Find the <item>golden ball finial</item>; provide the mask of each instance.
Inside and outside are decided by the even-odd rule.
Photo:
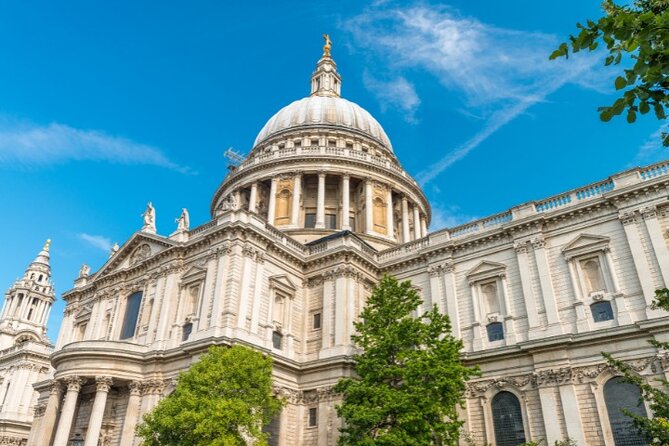
[[[50,247],[51,241],[51,239],[47,239],[43,248],[44,251],[48,251]]]
[[[332,46],[332,42],[330,38],[329,34],[323,34],[323,38],[325,42],[324,46],[323,47],[323,57],[330,57],[330,53]]]

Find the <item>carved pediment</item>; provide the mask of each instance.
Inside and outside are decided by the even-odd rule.
[[[562,252],[566,259],[568,260],[574,257],[599,251],[606,251],[609,249],[610,237],[588,234],[580,234],[562,248]]]
[[[201,267],[197,266],[193,266],[188,268],[181,277],[182,284],[185,284],[203,280],[206,274],[206,268]]]
[[[505,274],[506,269],[506,265],[500,263],[484,260],[477,264],[474,268],[470,269],[466,274],[466,276],[469,282],[476,282],[490,278],[502,276]]]
[[[293,283],[287,275],[277,275],[269,278],[270,287],[277,288],[290,293],[294,293],[297,289],[296,285]]]
[[[80,323],[89,321],[91,317],[92,311],[92,306],[85,306],[83,307],[77,311],[74,317],[75,321],[75,323]]]
[[[176,244],[174,241],[155,235],[137,232],[133,235],[117,252],[113,254],[103,266],[95,275],[95,279],[105,276],[117,270],[130,268],[138,265],[162,251]]]

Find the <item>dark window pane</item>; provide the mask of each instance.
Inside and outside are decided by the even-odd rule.
[[[135,333],[139,312],[140,306],[142,299],[142,292],[135,292],[127,299],[124,319],[121,332],[120,339],[128,339],[133,337]]]
[[[182,341],[186,341],[189,337],[192,332],[193,325],[192,323],[188,323],[183,326]]]
[[[321,313],[315,313],[313,316],[313,328],[316,329],[320,329],[321,327]]]
[[[498,341],[504,339],[504,333],[503,324],[499,322],[495,322],[487,325],[487,330],[488,338],[489,342]]]
[[[308,427],[313,427],[317,426],[318,416],[318,412],[317,408],[310,408],[309,411]]]
[[[518,398],[510,392],[503,391],[497,394],[492,401],[492,409],[494,425],[495,438],[497,446],[515,446],[526,442],[525,436],[521,408]]]
[[[626,415],[623,411],[625,409],[634,414],[639,416],[646,417],[647,415],[644,405],[640,400],[641,396],[639,388],[633,384],[624,382],[622,377],[615,377],[606,382],[604,389],[604,396],[614,442],[615,446],[646,446],[647,444],[633,425],[631,418]]]
[[[276,349],[281,349],[282,347],[282,338],[283,338],[282,334],[274,330],[272,338],[273,346]]]
[[[606,301],[598,302],[591,305],[591,309],[594,321],[599,322],[611,320],[613,319],[613,311],[610,302]]]
[[[336,214],[326,214],[325,217],[325,227],[328,229],[336,229],[337,227],[337,218]]]
[[[305,228],[315,228],[316,222],[316,214],[308,213],[306,214],[305,215]]]

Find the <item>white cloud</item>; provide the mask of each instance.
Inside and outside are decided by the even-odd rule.
[[[85,233],[77,234],[79,238],[94,247],[102,250],[108,252],[111,250],[112,244],[111,240],[109,238],[99,235],[92,235]]]
[[[661,134],[664,132],[669,132],[669,126],[662,124],[658,129],[651,134],[639,148],[634,158],[628,166],[631,167],[643,166],[655,163],[669,158],[669,148],[663,146]]]
[[[0,119],[0,164],[19,165],[26,167],[37,167],[70,161],[103,161],[121,164],[135,164],[152,165],[169,169],[184,173],[192,173],[190,169],[179,165],[169,159],[160,149],[121,137],[110,135],[98,130],[84,130],[57,123],[42,126],[33,123],[21,122],[6,117]]]
[[[479,217],[466,214],[462,212],[458,206],[434,206],[432,209],[432,218],[430,226],[431,231],[434,231],[446,228],[452,228],[461,225],[479,218]]]
[[[405,112],[405,120],[410,123],[417,123],[415,113],[420,104],[420,100],[413,84],[404,77],[400,76],[388,81],[381,80],[374,77],[366,70],[363,75],[363,81],[365,86],[376,95],[383,111],[390,107],[396,107]]]
[[[448,7],[422,4],[405,8],[392,7],[370,9],[348,22],[344,27],[355,39],[357,45],[370,50],[372,54],[380,59],[379,65],[387,69],[386,76],[404,77],[413,70],[425,71],[436,77],[442,85],[460,95],[469,115],[481,116],[484,120],[483,127],[474,136],[454,150],[447,151],[446,155],[417,175],[423,184],[433,179],[446,168],[469,153],[494,133],[566,83],[573,83],[587,88],[604,89],[603,83],[596,83],[592,70],[598,58],[589,54],[580,54],[567,60],[549,61],[548,56],[559,43],[559,39],[549,34],[505,29],[483,23],[473,18],[462,17],[456,10]],[[417,105],[421,100],[416,95]]]

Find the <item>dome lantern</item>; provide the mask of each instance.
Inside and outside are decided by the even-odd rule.
[[[335,62],[331,57],[330,52],[332,43],[328,34],[323,34],[325,44],[323,48],[323,54],[317,65],[316,69],[312,75],[311,80],[311,96],[330,96],[341,97],[341,77],[337,71]]]

